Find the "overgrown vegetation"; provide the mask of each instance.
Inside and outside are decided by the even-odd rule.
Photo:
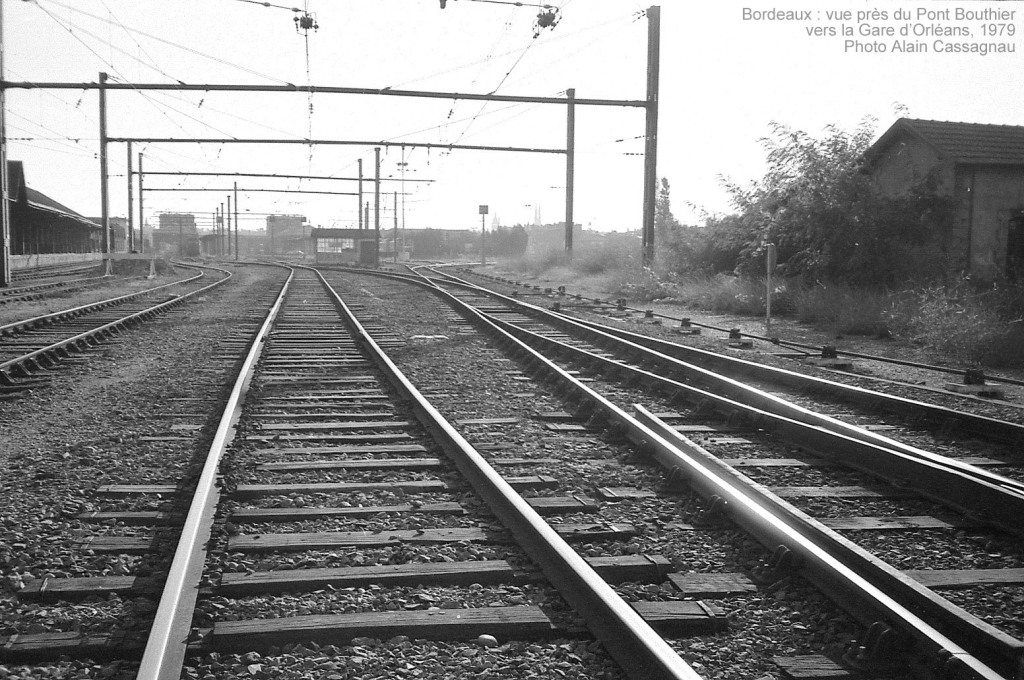
[[[763,253],[768,242],[777,245],[779,274],[793,278],[874,286],[895,285],[914,278],[928,278],[942,274],[942,252],[933,252],[942,239],[935,238],[950,228],[953,215],[953,199],[939,193],[935,176],[928,176],[900,197],[887,197],[874,190],[869,176],[862,170],[862,156],[875,135],[874,119],[867,119],[851,133],[831,126],[820,139],[773,122],[770,135],[761,141],[766,152],[767,170],[763,178],[747,186],[722,178],[737,213],[710,217],[702,227],[682,226],[671,216],[668,182],[662,179],[657,218],[661,222],[658,269],[677,275],[712,274],[723,272],[754,274],[763,271]]]
[[[710,217],[700,226],[682,225],[672,214],[669,182],[661,179],[655,214],[657,257],[652,269],[641,267],[639,241],[634,235],[607,236],[599,245],[579,250],[571,263],[561,254],[532,259],[522,264],[535,274],[555,268],[567,276],[595,278],[609,294],[641,301],[671,299],[692,307],[736,314],[764,315],[765,305],[764,252],[769,242],[777,246],[778,266],[773,281],[773,310],[842,334],[896,336],[944,353],[954,360],[998,366],[1024,365],[1024,284],[977,284],[955,275],[941,247],[954,215],[953,200],[940,192],[936,177],[930,175],[895,199],[876,192],[863,168],[863,155],[875,135],[875,121],[867,118],[852,133],[830,126],[819,139],[774,122],[763,142],[768,168],[763,178],[745,187],[723,178],[736,213]]]

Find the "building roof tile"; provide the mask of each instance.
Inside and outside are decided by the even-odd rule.
[[[869,149],[865,155],[870,159],[875,157],[904,134],[915,136],[931,146],[940,156],[956,163],[971,164],[1024,165],[1024,126],[981,124],[901,118],[888,129]]]

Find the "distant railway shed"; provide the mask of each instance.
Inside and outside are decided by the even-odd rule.
[[[378,263],[378,238],[376,230],[356,229],[313,228],[310,235],[316,264],[359,264],[373,266]]]
[[[81,215],[39,191],[28,186],[22,161],[8,161],[8,198],[11,220],[10,248],[12,257],[57,253],[96,253],[102,250],[102,226]],[[16,259],[12,266],[19,268]]]

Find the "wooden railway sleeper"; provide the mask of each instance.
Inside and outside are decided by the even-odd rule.
[[[657,460],[668,468],[674,465],[687,468],[698,493],[709,497],[718,492],[736,501],[736,506],[730,509],[730,515],[745,516],[744,521],[762,542],[773,539],[796,540],[808,554],[807,576],[820,587],[830,590],[844,608],[858,610],[857,618],[868,618],[867,623],[892,618],[903,630],[913,653],[924,659],[931,659],[939,649],[951,650],[954,671],[959,678],[984,678],[993,680],[1004,676],[987,666],[902,604],[836,561],[826,550],[810,543],[782,519],[765,517],[764,509],[757,509],[742,487],[735,488],[714,479],[711,460],[699,463],[680,449],[683,438],[638,405],[633,406],[642,417],[637,421],[605,398],[580,383],[580,391],[590,393],[612,422],[608,431],[619,437],[625,435],[635,442],[648,437],[657,444]],[[876,630],[861,646],[867,651],[879,648],[889,640],[881,641],[881,631]],[[493,317],[490,322],[495,329],[520,337],[526,334]],[[569,374],[559,369],[564,380],[575,381]],[[443,296],[450,300],[452,295],[436,289]],[[736,408],[722,399],[724,408]],[[784,419],[772,413],[773,418],[781,423]],[[834,441],[836,435],[829,433],[828,438]],[[694,395],[700,398],[712,399],[706,395]],[[544,347],[554,343],[543,341]]]
[[[1010,519],[1018,504],[1024,503],[1024,492],[1017,492],[1015,487],[986,471],[962,465],[956,461],[877,437],[869,433],[854,437],[846,432],[834,432],[831,427],[811,426],[803,420],[796,420],[787,415],[759,409],[754,409],[776,423],[776,428],[782,430],[813,447],[824,455],[834,455],[833,446],[851,447],[870,454],[874,466],[878,466],[881,456],[894,457],[901,467],[923,473],[918,488],[920,493],[960,510],[978,506],[981,497],[998,495],[1003,503],[997,526],[1013,534],[1022,530],[1018,522]],[[701,393],[707,391],[693,389],[696,394],[688,395],[685,400],[691,402],[701,399],[707,399],[717,404],[715,409],[727,417],[735,410],[746,410],[729,397],[715,397]],[[967,488],[959,488],[956,497],[949,494],[944,486],[940,492],[940,476],[954,474]],[[648,380],[664,381],[683,389],[682,385],[649,373],[644,373]],[[534,335],[525,341],[544,345],[553,344]],[[504,322],[494,321],[503,328],[517,335],[527,335],[509,327]],[[609,367],[618,370],[626,368],[620,364],[609,362]],[[857,467],[873,467],[864,460]],[[802,410],[797,409],[801,418],[805,415]],[[892,472],[896,468],[890,467],[886,472]],[[818,418],[811,413],[811,420]]]
[[[810,385],[821,389],[823,393],[832,394],[836,386],[828,381],[782,370],[758,365],[739,359],[717,355],[706,351],[683,347],[661,340],[645,337],[620,328],[611,328],[597,323],[551,314],[523,303],[514,302],[527,308],[526,313],[550,317],[564,328],[589,329],[591,341],[598,344],[606,343],[610,335],[683,359],[675,353],[680,352],[692,357],[689,361],[707,367],[724,362],[734,366],[744,366],[764,374],[783,377],[790,384],[795,380],[806,386]],[[975,435],[1017,445],[1024,444],[1024,428],[1019,425],[984,417],[980,417],[897,397],[891,397],[857,387],[843,396],[843,401],[856,402],[874,401],[886,404],[886,410],[907,416],[910,411],[921,413],[921,408],[929,414],[919,422],[926,424],[939,422],[946,417],[951,417]],[[455,277],[450,277],[455,284],[472,288],[476,287]],[[489,291],[491,297],[502,298],[501,294]]]

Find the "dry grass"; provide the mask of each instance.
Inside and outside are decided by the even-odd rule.
[[[964,279],[943,285],[919,285],[896,291],[860,288],[842,284],[808,284],[795,280],[773,280],[772,315],[792,317],[832,334],[863,335],[900,338],[944,354],[957,362],[995,367],[1024,367],[1024,283],[982,287]],[[512,264],[517,268],[554,283],[583,282],[616,296],[638,301],[671,300],[693,308],[736,315],[763,316],[765,312],[766,280],[723,275],[668,280],[638,265],[635,248],[609,246],[580,254],[572,262],[560,254]]]

